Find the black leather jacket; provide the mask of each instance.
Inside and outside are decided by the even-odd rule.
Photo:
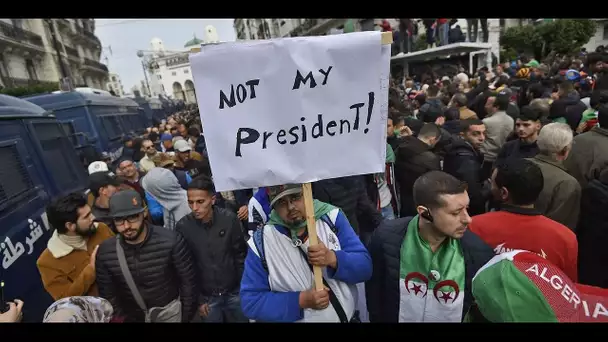
[[[159,226],[148,225],[146,239],[138,245],[132,245],[121,241],[129,269],[148,309],[155,307],[162,307],[179,297],[182,303],[182,322],[188,322],[193,318],[198,306],[198,292],[195,265],[189,249],[183,237],[178,233]],[[144,313],[137,304],[128,286],[120,268],[116,251],[116,236],[103,242],[99,247],[96,259],[96,278],[100,296],[108,300],[112,304],[115,316],[122,317],[128,322],[143,322],[145,317]]]
[[[245,238],[240,222],[235,214],[223,208],[213,207],[213,221],[208,225],[196,219],[192,213],[184,217],[176,224],[176,230],[183,235],[192,252],[197,268],[197,281],[200,286],[200,295],[205,296],[217,295],[223,293],[238,293],[244,268],[244,262],[247,252],[247,246]]]

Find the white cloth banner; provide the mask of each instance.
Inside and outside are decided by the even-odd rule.
[[[259,41],[237,42],[203,46],[201,52],[190,56],[190,60],[207,148],[216,188],[221,191],[294,183],[303,183],[338,177],[383,172],[385,162],[388,77],[390,66],[390,48],[382,49],[380,32],[360,32],[319,37],[304,37]]]

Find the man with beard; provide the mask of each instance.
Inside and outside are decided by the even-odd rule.
[[[537,143],[538,136],[541,128],[541,118],[542,114],[539,110],[529,106],[523,106],[520,116],[516,120],[515,125],[515,129],[518,139],[506,142],[501,149],[496,158],[495,167],[509,159],[531,158],[537,155],[539,150]]]
[[[91,206],[91,210],[97,222],[101,222],[105,224],[109,227],[114,230],[112,219],[109,212],[109,200],[111,196],[120,190],[121,183],[112,172],[107,171],[105,172],[96,172],[89,175],[89,184],[90,196],[93,196],[94,200]]]
[[[110,211],[119,235],[106,241],[100,246],[96,263],[97,275],[100,297],[107,299],[112,305],[115,316],[122,317],[127,322],[189,322],[193,317],[197,308],[198,290],[196,283],[196,267],[187,244],[181,234],[146,222],[141,196],[133,190],[125,190],[114,195],[110,200]]]
[[[245,262],[243,278],[241,282],[241,297],[243,312],[250,319],[268,322],[336,322],[347,323],[355,318],[357,284],[366,281],[371,275],[371,261],[368,253],[341,210],[329,204],[314,200],[313,206],[319,244],[310,247],[307,233],[305,205],[301,185],[292,184],[269,187],[270,204],[273,209],[266,225],[256,231],[248,242],[249,248]],[[313,286],[313,266],[322,267],[324,289],[316,290]]]
[[[199,313],[204,322],[226,323],[248,322],[241,309],[239,294],[239,290],[247,248],[243,231],[240,222],[235,214],[225,209],[215,206],[215,190],[212,180],[203,175],[194,179],[187,189],[188,204],[192,212],[180,220],[176,225],[176,231],[183,235],[193,254],[198,269],[200,290]]]
[[[465,181],[468,185],[467,192],[470,197],[469,212],[472,216],[486,212],[485,205],[491,194],[489,183],[482,176],[482,166],[484,155],[480,152],[480,148],[485,140],[485,124],[480,120],[470,119],[462,121],[462,130],[459,137],[453,140],[452,145],[448,146],[443,165],[443,170],[460,180]]]
[[[140,181],[144,174],[138,170],[135,163],[132,159],[126,158],[122,158],[117,165],[117,172],[121,177],[125,185],[127,185],[139,193],[142,198],[145,198],[145,193],[140,183]]]
[[[477,270],[494,256],[492,249],[466,228],[472,220],[467,211],[469,197],[466,190],[467,184],[442,171],[431,171],[418,178],[414,184],[413,193],[418,215],[389,221],[383,221],[372,238],[369,248],[372,259],[373,273],[371,278],[365,285],[370,322],[461,322],[473,303],[470,283]]]
[[[142,142],[142,149],[146,155],[139,161],[139,166],[142,171],[146,173],[154,167],[156,167],[152,159],[158,152],[154,145],[153,140],[147,139]]]
[[[96,281],[95,264],[97,248],[103,241],[113,236],[113,234],[108,226],[102,223],[94,223],[95,218],[84,196],[79,193],[73,193],[57,199],[47,206],[46,212],[49,223],[54,230],[46,248],[38,259],[37,264],[44,287],[54,300],[72,296],[98,296]]]
[[[191,146],[189,145],[187,141],[182,139],[175,142],[174,147],[176,152],[175,159],[175,169],[185,171],[193,178],[200,174],[211,176],[210,167],[207,160],[198,153],[192,150]]]

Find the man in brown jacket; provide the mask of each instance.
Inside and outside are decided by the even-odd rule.
[[[458,109],[459,113],[459,120],[478,119],[476,113],[467,107],[468,99],[464,93],[456,93],[452,98],[451,103],[454,107]]]
[[[46,210],[48,221],[54,230],[46,248],[38,259],[37,264],[43,284],[48,293],[56,300],[72,296],[98,296],[98,291],[96,285],[95,258],[98,245],[113,235],[109,227],[102,223],[94,223],[94,217],[85,197],[79,193],[73,193],[56,200],[49,205]]]
[[[575,177],[583,188],[593,179],[598,179],[600,172],[605,165],[608,165],[608,105],[602,105],[598,111],[598,120],[599,128],[597,125],[588,132],[579,135],[574,138],[574,142],[571,153],[565,163],[570,174]]]
[[[540,168],[543,175],[544,183],[543,189],[535,204],[535,208],[545,216],[566,226],[575,231],[580,211],[581,192],[581,188],[577,180],[568,173],[563,163],[570,153],[572,146],[573,134],[569,125],[562,123],[552,123],[543,127],[540,132],[537,142],[539,150],[539,154],[530,159]]]

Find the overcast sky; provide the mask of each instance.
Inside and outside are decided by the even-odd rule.
[[[194,33],[200,39],[204,39],[204,30],[207,25],[215,26],[220,41],[234,41],[236,37],[233,25],[233,19],[96,19],[96,29],[95,33],[101,41],[103,48],[102,58],[101,62],[108,65],[110,72],[117,73],[121,78],[125,92],[129,92],[132,86],[140,83],[144,78],[141,62],[137,55],[137,50],[151,50],[150,42],[152,38],[160,38],[163,42],[166,50],[173,51],[183,51],[185,43],[193,38]],[[110,55],[110,46],[112,51]]]

